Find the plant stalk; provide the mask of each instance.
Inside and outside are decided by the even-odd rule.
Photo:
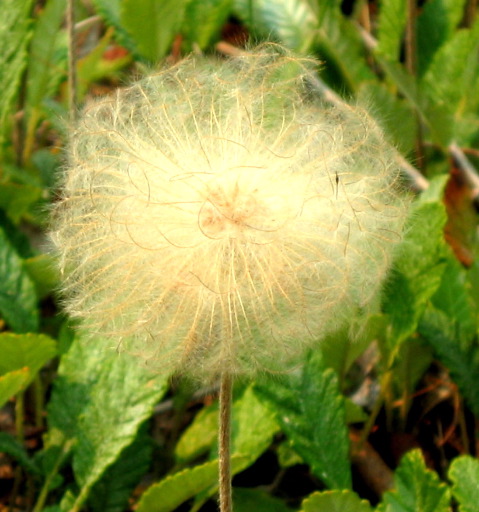
[[[233,512],[232,494],[231,473],[231,455],[230,451],[231,437],[231,418],[232,396],[232,379],[231,375],[227,373],[223,373],[220,378],[219,409],[219,431],[218,435],[219,455],[219,500],[221,512]]]

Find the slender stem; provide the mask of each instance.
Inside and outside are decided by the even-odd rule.
[[[220,512],[232,512],[233,508],[232,499],[231,470],[231,456],[230,452],[231,434],[231,418],[232,396],[232,379],[231,375],[225,372],[221,376],[219,400],[219,435],[218,439],[219,449],[219,490]]]

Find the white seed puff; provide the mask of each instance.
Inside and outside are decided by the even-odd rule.
[[[191,57],[85,108],[71,137],[61,199],[54,210],[52,233],[64,278],[63,291],[68,312],[83,321],[90,332],[111,338],[116,346],[138,354],[159,367],[204,378],[224,372],[250,375],[259,370],[283,371],[302,352],[371,303],[390,264],[392,249],[400,239],[408,202],[400,197],[394,151],[385,142],[379,129],[363,110],[351,107],[328,108],[318,102],[304,80],[311,64],[269,44],[246,56],[225,61]]]

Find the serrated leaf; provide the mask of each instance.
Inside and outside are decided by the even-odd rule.
[[[395,485],[393,490],[387,491],[383,496],[383,501],[379,509],[382,512],[450,512],[449,504],[450,498],[449,488],[445,484],[441,482],[437,474],[431,470],[427,469],[420,450],[413,450],[405,455],[395,473],[394,481]]]
[[[41,117],[43,99],[54,92],[64,74],[66,66],[66,45],[61,57],[58,51],[61,34],[60,27],[63,20],[67,0],[49,0],[37,20],[30,47],[30,56],[27,71],[26,98],[25,103],[26,129],[25,155],[29,157],[33,146],[34,131]]]
[[[26,388],[28,382],[31,378],[31,372],[26,368],[12,371],[0,376],[0,408],[14,395]]]
[[[100,481],[93,488],[88,503],[92,510],[96,512],[122,512],[127,509],[128,500],[134,488],[138,483],[140,479],[147,471],[151,461],[152,448],[152,444],[151,440],[142,429],[132,444],[128,446],[124,449],[115,463],[107,469]]]
[[[380,6],[378,21],[378,31],[377,35],[378,43],[378,51],[382,53],[385,57],[393,61],[399,60],[400,55],[400,51],[403,40],[407,17],[406,0],[382,0]]]
[[[221,33],[221,29],[231,11],[233,0],[191,0],[187,5],[183,25],[181,30],[186,40],[191,44],[195,43],[202,49],[206,48],[214,38],[218,39]]]
[[[453,460],[448,473],[449,479],[453,482],[452,491],[453,495],[459,504],[459,512],[477,512],[479,500],[479,460],[468,456],[461,456]]]
[[[350,488],[351,482],[348,433],[345,424],[344,402],[339,392],[337,380],[334,371],[325,367],[320,352],[312,353],[304,369],[279,381],[255,387],[256,391],[276,413],[281,427],[305,462],[309,464],[314,474],[331,488]]]
[[[118,354],[110,348],[105,340],[88,340],[78,337],[62,360],[49,407],[50,426],[61,431],[66,439],[77,439],[73,452],[73,463],[76,479],[81,489],[75,505],[80,506],[86,499],[92,487],[120,454],[135,438],[139,427],[151,414],[155,403],[161,398],[166,390],[168,375],[155,375],[141,365],[139,360],[127,354]]]
[[[443,229],[446,219],[444,206],[437,202],[418,203],[413,209],[405,230],[406,234],[389,280],[385,285],[384,310],[389,316],[391,321],[391,330],[389,340],[389,349],[393,351],[397,347],[416,330],[417,324],[429,300],[439,287],[445,267],[445,243],[443,237]]]
[[[30,278],[23,268],[23,264],[21,259],[12,245],[5,235],[4,231],[0,227],[0,313],[11,328],[15,331],[19,333],[38,330],[39,316],[37,305],[37,299],[34,286]]]
[[[299,52],[305,52],[309,50],[313,41],[317,27],[317,17],[310,3],[306,0],[261,0],[253,2],[249,0],[235,0],[234,4],[236,13],[243,19],[251,30],[258,31],[264,36],[271,38],[271,35],[286,46]]]
[[[454,319],[449,318],[446,313],[429,306],[423,316],[419,326],[419,332],[433,347],[442,363],[447,366],[470,408],[475,414],[479,416],[479,345],[476,338],[461,343],[457,336],[457,327]]]
[[[0,86],[2,93],[0,97],[0,152],[2,147],[4,136],[11,123],[7,121],[12,109],[12,104],[19,90],[19,83],[27,62],[27,48],[31,34],[31,26],[30,13],[33,0],[2,0],[2,15],[0,19]]]
[[[360,499],[358,495],[353,492],[348,490],[338,491],[334,491],[315,492],[304,500],[301,507],[301,512],[372,512],[371,506],[367,501]]]
[[[57,354],[56,343],[53,339],[45,335],[39,334],[24,334],[0,333],[0,352],[2,356],[0,359],[0,375],[13,370],[18,370],[24,368],[28,368],[32,374],[32,377],[39,371],[42,366]]]
[[[135,51],[135,44],[128,33],[123,26],[121,20],[121,0],[92,0],[97,12],[104,20],[107,26],[115,28],[115,36],[117,41],[131,51]]]
[[[136,512],[171,512],[184,502],[192,497],[209,488],[215,486],[218,478],[218,461],[214,460],[204,464],[175,473],[149,488],[142,496],[136,508]],[[231,459],[232,471],[237,472],[239,466],[244,466],[244,461],[242,456],[233,455]]]
[[[38,474],[40,471],[36,464],[31,460],[22,444],[19,443],[19,441],[9,434],[4,432],[0,432],[0,453],[5,453],[9,455],[15,459],[22,467],[28,471],[33,474]],[[0,402],[1,405],[1,399]]]
[[[155,0],[144,0],[140,2],[136,0],[122,0],[121,5],[120,17],[122,26],[126,29],[134,42],[137,54],[151,63],[156,63],[165,56],[175,36],[178,32],[184,17],[184,12],[188,0],[163,0],[159,2]]]
[[[271,496],[264,492],[257,489],[243,488],[235,488],[233,492],[234,512],[249,512],[253,511],[268,512],[292,512],[292,509],[288,507],[279,499]]]

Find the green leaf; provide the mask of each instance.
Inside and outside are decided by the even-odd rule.
[[[368,502],[359,498],[359,496],[353,492],[348,490],[339,491],[338,489],[334,491],[327,491],[314,493],[305,499],[302,504],[301,512],[373,512]]]
[[[349,459],[349,445],[347,429],[345,425],[345,417],[344,402],[339,392],[337,379],[334,371],[325,367],[321,354],[317,352],[311,354],[307,363],[303,369],[280,380],[256,387],[256,391],[276,413],[282,429],[292,442],[293,446],[318,477],[331,488],[350,488],[351,482]]]
[[[59,52],[61,37],[60,27],[63,20],[67,0],[49,0],[37,20],[30,48],[30,55],[27,72],[26,99],[25,103],[26,129],[25,154],[29,157],[33,148],[34,132],[42,114],[43,109],[42,104],[45,98],[53,94],[65,72],[66,66],[66,46]]]
[[[251,30],[259,31],[263,35],[271,39],[271,35],[286,46],[299,52],[304,52],[309,50],[314,39],[317,26],[317,19],[311,4],[306,0],[260,0],[253,2],[249,0],[235,0],[235,10],[241,19],[245,21]]]
[[[42,366],[57,354],[56,346],[56,342],[48,336],[40,334],[24,334],[20,335],[9,333],[2,333],[0,336],[0,352],[2,356],[0,359],[0,375],[10,371],[25,368],[30,370],[32,378],[40,370]]]
[[[88,340],[78,337],[62,360],[49,407],[49,416],[50,426],[61,431],[66,439],[77,439],[73,452],[73,463],[76,479],[81,489],[75,505],[80,506],[84,502],[93,486],[127,446],[135,439],[139,426],[151,415],[154,405],[163,395],[166,390],[168,375],[154,375],[137,359],[127,354],[118,354],[110,348],[105,340]]]
[[[11,182],[0,183],[0,206],[7,214],[14,224],[18,224],[21,219],[29,210],[33,204],[37,203],[42,196],[43,192],[41,188],[33,185]]]
[[[29,334],[18,335],[10,333],[1,333],[0,338],[0,375],[0,406],[4,404],[8,399],[19,392],[24,390],[31,382],[42,366],[57,354],[55,341],[45,335]]]
[[[141,429],[139,434],[133,443],[124,449],[116,462],[108,468],[99,482],[93,487],[90,498],[88,502],[93,511],[100,512],[122,512],[128,508],[128,500],[134,488],[147,471],[151,462],[152,446],[151,440],[146,434],[145,429]]]
[[[12,371],[0,376],[0,408],[13,396],[19,392],[26,388],[28,382],[31,378],[31,372],[26,368],[18,370]]]
[[[400,150],[401,154],[409,154],[414,148],[415,138],[417,129],[417,125],[411,106],[391,92],[383,83],[375,82],[361,82],[358,92],[358,102],[365,105],[383,129],[389,141]]]
[[[194,0],[188,3],[186,9],[184,22],[182,28],[182,32],[185,38],[191,45],[195,43],[202,49],[207,47],[213,39],[219,39],[222,28],[231,10],[233,0],[204,0],[200,1]]]
[[[389,315],[391,322],[391,330],[389,340],[389,349],[393,351],[397,347],[416,330],[417,324],[429,300],[439,287],[445,266],[445,243],[443,237],[443,229],[446,219],[444,206],[437,202],[426,202],[416,204],[412,211],[405,231],[406,235],[400,249],[390,278],[385,286],[384,311]]]
[[[450,318],[446,313],[429,306],[423,316],[419,326],[419,332],[433,347],[442,363],[449,368],[450,372],[461,391],[467,403],[475,415],[479,415],[479,345],[476,338],[461,342],[457,334],[458,330],[455,320]]]
[[[450,512],[449,504],[450,498],[450,493],[448,487],[442,483],[436,473],[426,468],[421,452],[418,450],[413,450],[404,456],[400,464],[395,473],[394,482],[394,489],[386,492],[383,496],[383,501],[378,510],[382,512]]]
[[[135,44],[125,28],[123,26],[121,20],[121,0],[92,0],[93,3],[98,13],[104,20],[107,26],[115,28],[115,35],[118,42],[132,52],[136,50]]]
[[[12,436],[4,432],[0,432],[0,453],[5,453],[9,455],[15,459],[22,467],[28,471],[33,474],[38,474],[40,471],[36,464],[31,460],[28,454],[23,446]]]
[[[187,500],[203,491],[215,486],[218,478],[218,461],[214,460],[204,464],[178,472],[166,478],[157,484],[150,487],[142,496],[136,508],[136,512],[172,512],[180,505]],[[242,456],[233,455],[231,460],[233,473],[238,472],[238,467],[245,464]]]
[[[27,48],[31,35],[31,26],[30,13],[33,0],[2,0],[2,14],[0,18],[0,86],[1,90],[0,101],[0,153],[7,130],[11,124],[8,120],[12,110],[12,106],[19,89],[19,83],[27,62]]]
[[[175,35],[179,32],[188,0],[163,0],[159,2],[155,0],[144,0],[140,2],[136,0],[122,0],[120,16],[122,25],[129,33],[136,46],[136,53],[151,63],[156,63],[165,56],[169,49]]]
[[[34,286],[30,278],[23,268],[23,264],[21,259],[5,235],[4,231],[0,227],[0,313],[11,328],[17,332],[37,331],[39,322],[39,315],[37,307],[37,299]]]
[[[378,51],[382,53],[385,57],[393,61],[397,61],[400,56],[400,51],[403,40],[407,17],[407,13],[406,0],[381,0],[378,22],[378,31],[377,35],[378,43]]]
[[[233,492],[234,512],[249,512],[253,511],[268,512],[292,512],[292,509],[286,506],[283,501],[271,496],[264,492],[258,489],[242,488],[235,488]]]
[[[195,459],[201,455],[207,453],[217,438],[218,414],[218,406],[216,401],[214,404],[201,410],[195,417],[192,423],[184,432],[175,448],[175,458],[180,465]]]
[[[430,65],[437,50],[450,38],[463,16],[465,0],[430,0],[423,5],[417,20],[417,57],[418,61],[417,70],[420,75],[423,75]]]
[[[477,508],[479,501],[479,461],[469,456],[462,456],[455,458],[450,467],[448,475],[453,484],[452,489],[453,496],[459,502],[459,512],[477,512]]]

